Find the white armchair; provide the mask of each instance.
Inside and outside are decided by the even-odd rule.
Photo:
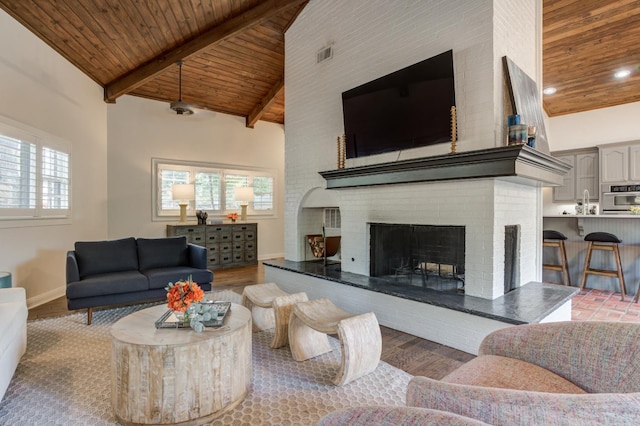
[[[24,288],[0,288],[0,322],[3,326],[2,333],[0,333],[0,400],[2,400],[21,357],[25,353],[27,344],[27,320],[28,312],[26,302],[26,293]]]

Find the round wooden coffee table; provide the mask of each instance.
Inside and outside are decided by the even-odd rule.
[[[139,424],[173,424],[190,425],[201,424],[214,418],[233,408],[243,400],[249,389],[252,373],[252,328],[250,311],[238,304],[232,304],[223,326],[219,328],[205,328],[205,332],[197,333],[189,329],[155,329],[155,321],[168,310],[164,304],[136,312],[117,321],[111,328],[112,340],[112,371],[111,397],[112,407],[118,421],[126,425]]]

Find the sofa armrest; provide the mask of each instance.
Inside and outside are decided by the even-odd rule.
[[[18,302],[26,304],[26,292],[24,288],[20,287],[13,287],[9,288],[0,288],[0,303],[9,303]]]
[[[631,425],[640,424],[640,393],[576,394],[558,394],[452,384],[423,377],[414,377],[408,385],[406,403],[410,406],[447,411],[495,425],[533,424],[559,424],[600,425],[604,424]]]
[[[79,273],[79,269],[77,259],[74,251],[68,251],[66,258],[66,283],[76,282],[80,280]]]
[[[486,423],[473,419],[442,411],[411,407],[375,406],[364,406],[339,410],[326,415],[315,425],[318,426],[346,426],[350,425],[365,426],[393,425],[414,426],[429,426],[433,425],[446,426],[467,426],[486,425]]]
[[[206,247],[204,247],[190,243],[188,243],[189,253],[189,258],[190,266],[194,268],[203,269],[207,269],[207,251]]]
[[[551,371],[574,383],[589,393],[621,393],[640,392],[640,356],[629,356],[633,353],[637,353],[640,346],[640,324],[634,323],[591,321],[572,321],[514,326],[495,331],[486,336],[479,348],[479,355],[497,355],[529,362]],[[606,366],[602,364],[602,360],[606,360]]]

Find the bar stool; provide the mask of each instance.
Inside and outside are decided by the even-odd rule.
[[[565,246],[564,242],[568,238],[560,232],[553,230],[543,230],[543,247],[550,247],[559,249],[560,259],[560,264],[544,263],[543,266],[543,270],[545,269],[560,272],[562,276],[562,284],[570,286],[571,282],[569,272]]]
[[[584,239],[589,243],[587,250],[585,261],[580,284],[580,289],[584,290],[588,274],[605,276],[614,278],[618,278],[620,286],[621,296],[621,300],[624,301],[626,294],[626,290],[618,245],[623,242],[616,236],[612,234],[604,232],[594,232],[586,235]],[[595,269],[590,267],[590,263],[593,250],[609,251],[613,252],[614,258],[616,265],[616,270]]]

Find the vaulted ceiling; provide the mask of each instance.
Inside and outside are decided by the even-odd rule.
[[[170,102],[178,100],[179,90],[177,61],[184,60],[182,72],[182,100],[196,107],[245,117],[249,128],[260,120],[284,123],[284,33],[310,0],[193,0],[171,1],[143,0],[0,0],[0,7],[103,87],[105,101],[114,102],[124,94]],[[544,107],[550,116],[594,109],[640,100],[640,0],[544,0],[543,63],[544,87],[555,86],[557,93],[543,98]],[[614,79],[612,73],[623,68],[631,70],[631,75],[623,80]]]
[[[573,113],[640,101],[640,0],[543,0],[543,74],[544,88],[553,87],[557,90],[555,94],[544,96],[543,101],[546,112],[551,116]],[[618,79],[613,75],[620,70],[630,70],[630,76]]]

